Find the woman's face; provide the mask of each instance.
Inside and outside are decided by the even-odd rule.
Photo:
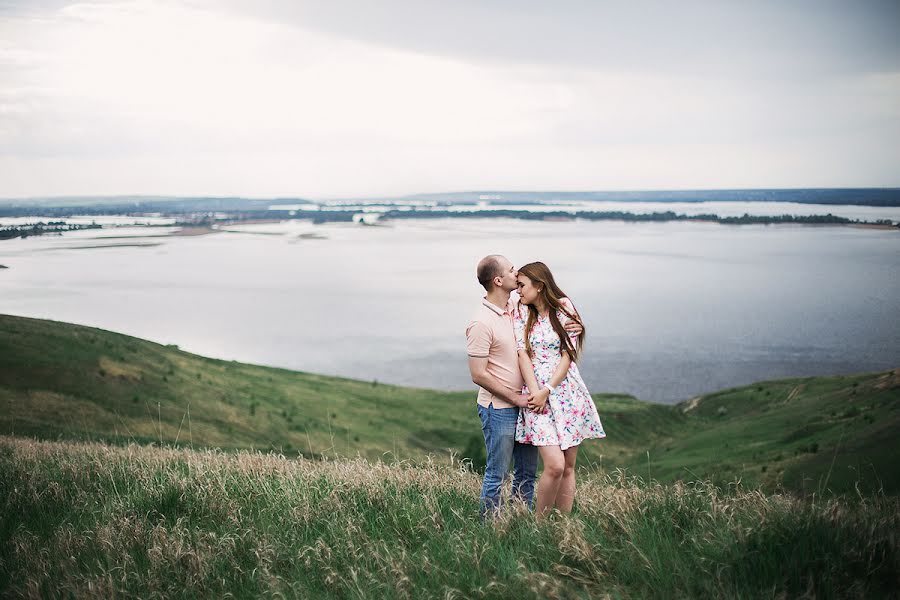
[[[539,295],[542,288],[541,284],[535,285],[530,278],[524,275],[520,274],[517,277],[517,288],[521,301],[525,304],[529,305],[534,304]]]

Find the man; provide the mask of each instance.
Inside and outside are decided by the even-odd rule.
[[[515,435],[519,409],[527,407],[531,396],[521,394],[524,382],[518,364],[515,336],[512,321],[515,303],[510,300],[511,292],[517,289],[517,270],[507,258],[500,255],[489,255],[482,259],[477,266],[477,279],[487,292],[466,331],[468,360],[472,381],[479,386],[477,406],[485,441],[487,460],[481,495],[481,517],[496,512],[501,504],[500,491],[509,469],[510,461],[514,462],[512,494],[531,507],[538,459],[537,447],[516,442]],[[581,327],[573,321],[567,328],[580,333]]]

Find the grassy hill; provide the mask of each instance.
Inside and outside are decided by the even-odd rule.
[[[877,495],[867,500],[769,495],[739,487],[720,488],[706,483],[664,485],[589,473],[581,479],[573,515],[537,521],[520,506],[513,506],[497,521],[483,526],[477,517],[480,476],[458,465],[436,460],[421,465],[353,460],[292,460],[272,454],[40,441],[0,436],[0,597],[147,598],[472,598],[563,599],[588,598],[896,598],[900,574],[897,530],[900,525],[900,499]]]
[[[829,489],[844,491],[860,490],[866,492],[882,489],[890,493],[900,492],[900,472],[897,468],[900,447],[900,368],[882,373],[780,380],[727,390],[696,399],[679,407],[686,414],[688,426],[684,432],[650,449],[655,476],[665,480],[692,472],[704,477],[739,476],[746,483],[781,484],[786,488],[811,492]]]
[[[427,455],[455,453],[482,464],[484,449],[472,392],[451,393],[364,382],[205,358],[136,338],[97,329],[56,322],[0,315],[0,434],[51,439],[100,440],[116,444],[153,442],[192,447],[253,448],[314,457],[355,457],[388,460],[424,459]],[[606,472],[618,468],[663,481],[709,479],[723,484],[740,477],[746,485],[809,491],[851,492],[857,487],[866,492],[882,489],[891,494],[900,492],[900,475],[893,466],[900,455],[900,369],[884,373],[774,381],[718,392],[675,407],[642,402],[624,395],[594,394],[608,438],[584,444],[578,461],[583,470]]]
[[[471,427],[473,409],[470,394],[406,388],[210,359],[151,342],[107,331],[56,322],[0,315],[0,429],[2,433],[46,438],[99,439],[111,442],[163,442],[184,445],[277,450],[289,454],[380,457],[387,452],[402,460],[458,446],[460,432],[481,435]]]

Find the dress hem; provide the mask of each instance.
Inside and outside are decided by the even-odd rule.
[[[581,443],[587,440],[594,439],[602,439],[607,437],[605,433],[604,434],[595,436],[584,437],[577,443],[564,447],[560,444],[547,443],[541,444],[515,439],[517,443],[530,445],[538,447],[557,446],[562,450],[567,450],[567,449],[581,445]]]

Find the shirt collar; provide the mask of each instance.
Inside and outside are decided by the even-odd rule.
[[[499,316],[511,314],[509,303],[505,309],[501,308],[495,305],[489,301],[484,297],[482,300],[483,305],[487,307]]]

